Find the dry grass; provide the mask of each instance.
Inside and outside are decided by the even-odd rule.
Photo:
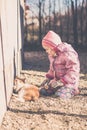
[[[81,70],[79,87],[81,91],[81,93],[77,96],[71,99],[67,100],[63,100],[59,98],[55,98],[54,96],[48,97],[40,97],[39,100],[38,100],[34,102],[33,101],[29,102],[21,103],[15,100],[13,95],[12,97],[9,106],[9,108],[4,117],[2,124],[1,130],[49,130],[87,130],[87,53],[80,53],[79,56],[81,64]],[[22,77],[26,77],[26,81],[27,83],[31,83],[39,86],[43,80],[46,73],[48,69],[49,63],[46,54],[42,52],[32,52],[28,53],[25,53],[25,63],[24,70],[22,70],[21,75]]]

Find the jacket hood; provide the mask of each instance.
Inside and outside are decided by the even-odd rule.
[[[46,35],[42,40],[42,45],[44,49],[44,46],[48,46],[49,48],[53,49],[58,46],[58,45],[62,43],[61,39],[59,35],[52,31],[49,31]]]

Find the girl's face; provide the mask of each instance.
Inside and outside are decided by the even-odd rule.
[[[47,54],[53,57],[57,56],[56,55],[55,51],[50,48],[46,46],[44,46],[44,48]]]

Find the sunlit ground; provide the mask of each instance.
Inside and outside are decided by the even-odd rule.
[[[79,85],[80,90],[80,94],[76,96],[71,99],[67,100],[63,100],[59,98],[55,98],[54,96],[48,97],[40,97],[37,101],[33,102],[34,101],[28,102],[26,102],[22,103],[18,101],[12,96],[9,106],[9,110],[6,113],[3,120],[1,130],[49,130],[87,130],[87,68],[86,70],[87,64],[87,53],[81,53],[80,52],[79,57],[81,64],[81,69]],[[26,82],[29,83],[39,86],[44,79],[44,77],[48,69],[49,65],[48,59],[46,54],[42,52],[28,52],[30,53],[25,53],[25,63],[24,68],[21,72],[21,76],[26,78]]]

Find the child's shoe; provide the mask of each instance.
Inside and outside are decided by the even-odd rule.
[[[68,99],[71,98],[76,95],[80,93],[76,93],[75,89],[66,87],[62,87],[55,92],[55,96],[57,96],[64,99]]]

